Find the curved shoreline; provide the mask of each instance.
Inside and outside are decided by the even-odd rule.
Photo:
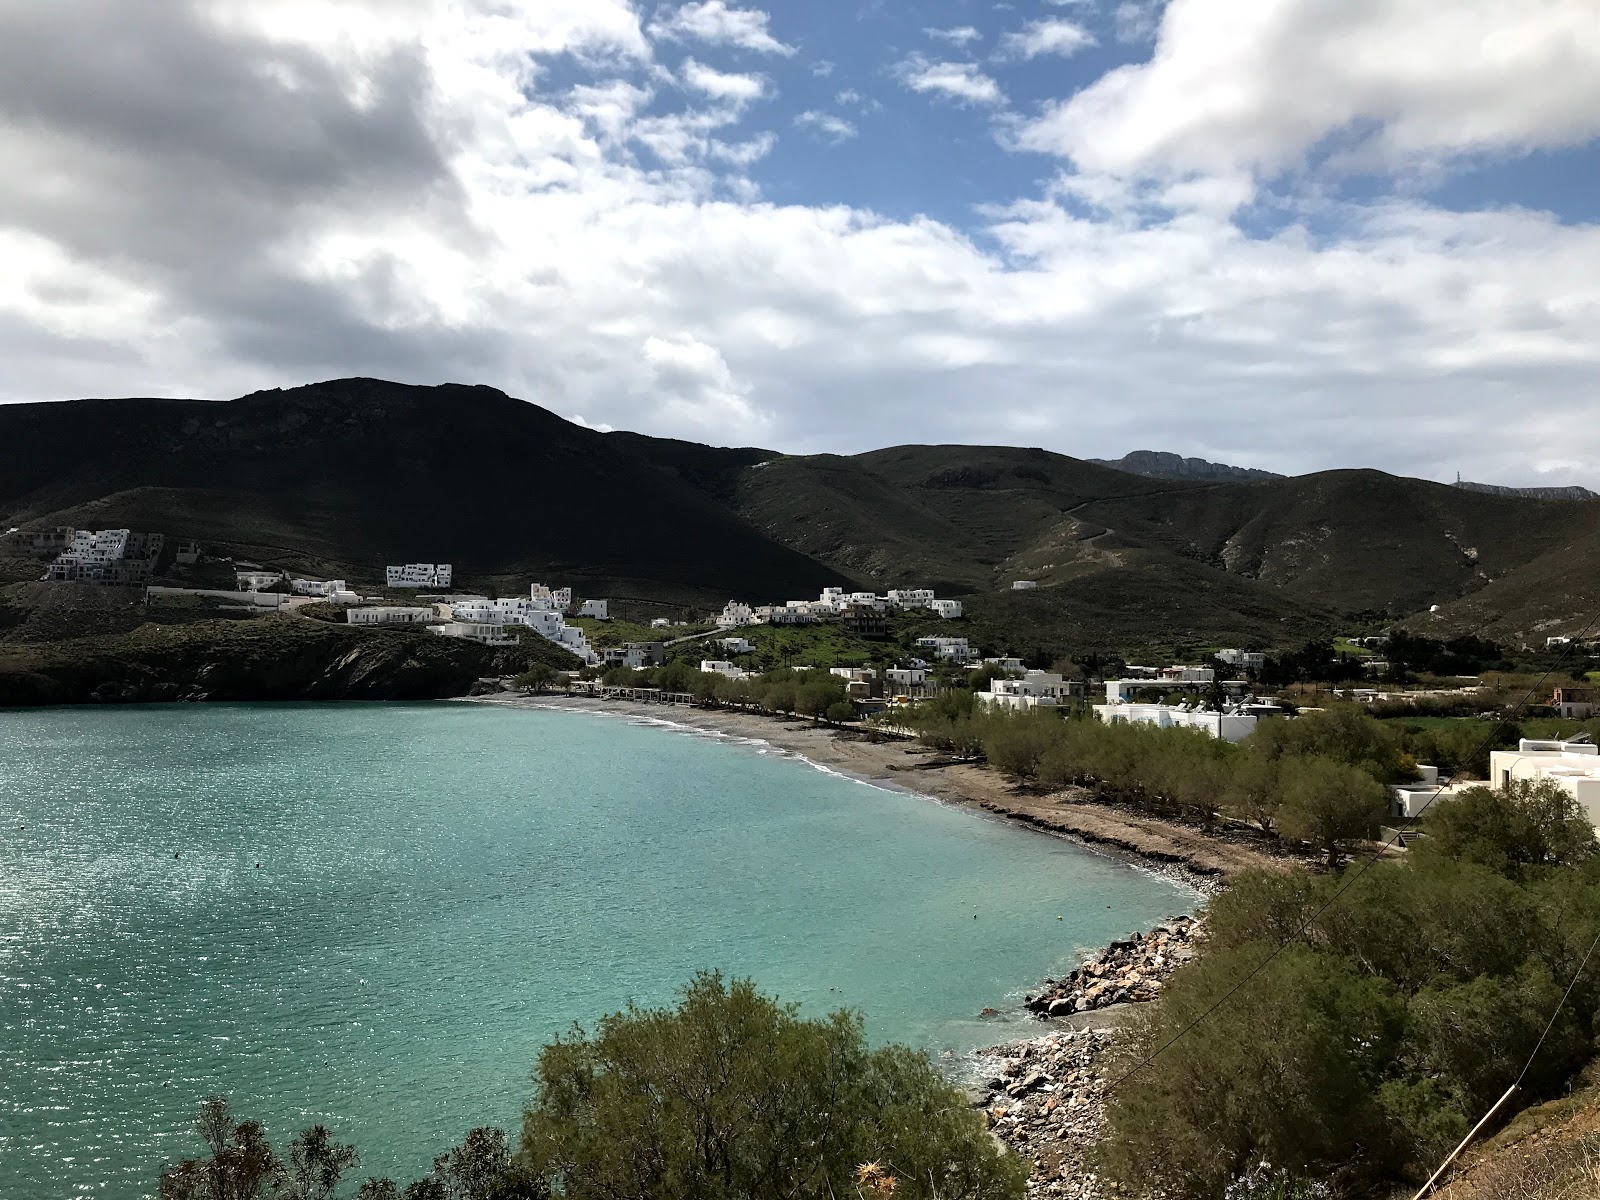
[[[1128,813],[1078,794],[1036,795],[1017,788],[986,766],[950,761],[912,742],[874,741],[830,726],[739,711],[655,705],[619,700],[606,701],[554,694],[535,696],[500,693],[458,698],[455,702],[619,716],[768,746],[817,768],[865,783],[971,809],[997,819],[1008,820],[1177,882],[1205,896],[1217,893],[1233,875],[1250,868],[1284,869],[1287,860],[1174,823]]]

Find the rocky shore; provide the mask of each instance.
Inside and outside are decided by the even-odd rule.
[[[1038,1015],[1051,1018],[1107,1008],[1118,1004],[1147,1002],[1157,998],[1168,974],[1195,956],[1194,935],[1200,924],[1194,917],[1179,916],[1145,934],[1136,933],[1115,942],[1061,980],[1048,980],[1042,993],[1026,997],[1026,1006]]]
[[[1147,932],[1114,942],[1061,980],[1049,980],[1041,993],[1027,997],[1027,1008],[1060,1029],[1044,1036],[990,1047],[974,1055],[975,1073],[980,1082],[972,1091],[973,1103],[984,1111],[994,1135],[1031,1164],[1030,1196],[1093,1200],[1116,1193],[1095,1172],[1091,1151],[1105,1131],[1105,1087],[1114,1077],[1107,1060],[1118,1027],[1135,1005],[1154,1000],[1173,971],[1193,957],[1203,922],[1179,916]]]

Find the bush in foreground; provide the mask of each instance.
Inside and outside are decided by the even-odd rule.
[[[523,1119],[522,1156],[535,1172],[555,1183],[555,1194],[579,1200],[634,1196],[674,1200],[777,1200],[855,1196],[862,1186],[905,1200],[1010,1200],[1024,1195],[1026,1166],[995,1147],[981,1118],[923,1054],[898,1046],[869,1049],[858,1017],[845,1011],[812,1021],[758,993],[751,983],[708,974],[692,981],[675,1010],[629,1010],[603,1019],[593,1037],[580,1033],[545,1048],[538,1063],[538,1097]]]
[[[676,1009],[630,1010],[604,1018],[592,1037],[579,1031],[544,1048],[538,1061],[536,1098],[524,1115],[520,1152],[513,1157],[504,1131],[483,1127],[434,1161],[431,1173],[403,1188],[390,1179],[370,1178],[354,1193],[355,1200],[842,1200],[1022,1200],[1028,1168],[992,1142],[984,1121],[923,1054],[898,1045],[869,1049],[859,1017],[846,1011],[811,1020],[759,993],[749,981],[725,982],[719,974],[703,974],[688,984]],[[167,1167],[161,1178],[161,1200],[330,1200],[359,1162],[355,1148],[341,1145],[320,1125],[292,1139],[287,1163],[276,1155],[258,1121],[234,1122],[225,1098],[212,1097],[196,1122],[210,1155]]]
[[[1578,971],[1600,928],[1600,865],[1594,831],[1570,795],[1541,783],[1504,792],[1475,791],[1442,807],[1425,828],[1437,831],[1402,861],[1379,861],[1350,883],[1336,875],[1255,872],[1241,876],[1212,906],[1202,955],[1174,975],[1157,1003],[1135,1023],[1124,1065],[1144,1064],[1114,1091],[1103,1159],[1122,1183],[1196,1199],[1220,1197],[1231,1178],[1262,1158],[1299,1178],[1330,1179],[1358,1195],[1403,1180],[1420,1181],[1529,1064],[1521,1095],[1527,1100],[1556,1095],[1592,1055],[1600,1022],[1600,971]]]

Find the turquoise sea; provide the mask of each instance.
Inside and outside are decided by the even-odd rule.
[[[1031,982],[1071,964],[1082,951],[1194,905],[1188,889],[1063,843],[921,797],[855,782],[758,744],[608,716],[446,703],[402,705],[185,706],[0,712],[0,1198],[151,1195],[162,1163],[194,1149],[188,1123],[201,1097],[226,1092],[240,1115],[263,1118],[276,1142],[318,1120],[362,1150],[361,1173],[411,1177],[472,1125],[494,1123],[515,1131],[538,1047],[557,1033],[630,1003],[661,1004],[698,968],[744,975],[814,1015],[845,1004],[865,1012],[869,1036],[957,1054],[1023,1031],[1020,1018],[977,1020],[984,1006],[1014,1007]]]

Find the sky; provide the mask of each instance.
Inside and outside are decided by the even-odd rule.
[[[592,426],[807,454],[937,442],[1029,445],[1089,458],[1154,448],[1288,473],[1354,466],[1518,485],[1600,483],[1600,11],[1593,0],[893,0],[161,0],[0,0],[0,402],[132,395],[216,398],[348,375],[488,384]]]

